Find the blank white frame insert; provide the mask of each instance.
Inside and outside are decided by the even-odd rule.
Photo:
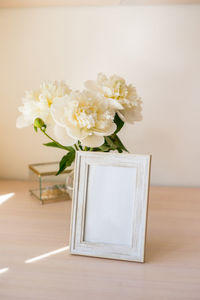
[[[93,165],[89,167],[87,200],[86,207],[85,229],[84,234],[84,241],[89,242],[110,244],[131,246],[132,242],[132,220],[134,199],[133,199],[132,195],[136,189],[136,168],[132,168],[112,166],[103,166]],[[122,178],[127,178],[127,180],[122,180]],[[113,199],[115,199],[115,203],[113,205]],[[121,188],[117,190],[116,186]]]

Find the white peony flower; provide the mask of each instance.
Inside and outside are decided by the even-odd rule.
[[[21,113],[17,120],[16,125],[19,128],[25,127],[33,124],[36,117],[40,118],[47,124],[52,124],[53,122],[50,111],[50,108],[55,98],[62,97],[65,95],[70,93],[71,91],[67,85],[62,81],[58,82],[56,81],[52,82],[48,81],[41,84],[40,89],[36,91],[29,91],[25,92],[25,96],[22,99],[23,106],[19,106],[19,110]]]
[[[101,95],[108,99],[110,102],[112,99],[112,103],[117,102],[119,107],[117,112],[122,119],[128,122],[132,123],[135,121],[139,121],[142,119],[141,112],[142,110],[141,105],[141,101],[137,94],[136,89],[131,84],[127,85],[124,79],[116,75],[113,75],[109,78],[103,74],[99,73],[96,81],[89,80],[85,82],[85,87],[89,90]]]
[[[104,136],[107,136],[113,133],[116,129],[116,124],[113,122],[116,110],[113,108],[114,104],[112,105],[102,97],[98,97],[93,93],[86,91],[80,92],[76,91],[59,99],[55,99],[51,107],[51,112],[54,120],[57,125],[55,127],[55,135],[58,140],[61,144],[67,145],[71,145],[75,143],[80,140],[83,145],[91,147],[98,147],[104,143]]]

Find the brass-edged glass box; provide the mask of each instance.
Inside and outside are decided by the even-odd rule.
[[[60,201],[71,200],[69,193],[72,191],[68,191],[67,186],[66,188],[67,177],[73,173],[73,168],[68,168],[62,172],[62,174],[55,176],[59,168],[59,162],[52,162],[48,163],[29,164],[29,177],[30,185],[29,190],[31,194],[41,201],[42,204],[51,202]]]

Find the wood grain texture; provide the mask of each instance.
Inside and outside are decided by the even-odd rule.
[[[70,255],[68,251],[62,252],[33,263],[25,264],[24,261],[28,259],[68,245],[71,201],[55,203],[41,206],[39,201],[31,197],[28,192],[28,183],[17,181],[0,181],[0,195],[14,192],[15,195],[0,205],[0,269],[9,267],[8,271],[0,275],[0,300],[33,300],[37,299],[52,300],[63,299],[77,300],[81,299],[94,300],[162,300],[200,300],[200,294],[200,189],[182,188],[151,187],[150,193],[148,227],[147,236],[146,263],[142,264],[104,259]]]

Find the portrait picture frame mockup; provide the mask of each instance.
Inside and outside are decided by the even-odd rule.
[[[107,153],[97,152],[81,151],[76,154],[74,185],[72,208],[70,248],[70,253],[73,254],[124,260],[140,262],[144,262],[145,252],[145,243],[147,220],[147,213],[150,175],[151,155],[142,155],[118,153]]]

